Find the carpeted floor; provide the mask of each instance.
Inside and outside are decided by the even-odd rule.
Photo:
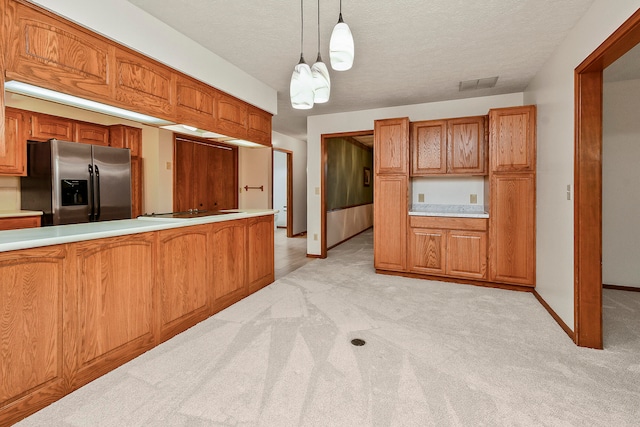
[[[374,274],[372,263],[372,232],[367,232],[330,251],[330,258],[309,263],[262,290],[24,420],[19,426],[452,426],[635,426],[640,424],[640,293],[605,290],[605,351],[577,348],[531,294]],[[349,342],[358,337],[367,343],[356,347]]]

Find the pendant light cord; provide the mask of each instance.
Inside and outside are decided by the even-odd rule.
[[[318,26],[317,30],[318,34],[318,56],[320,53],[320,0],[318,0],[318,10],[317,14],[318,22]]]
[[[303,39],[304,29],[303,10],[303,0],[301,0],[301,50],[301,56],[302,58],[303,46]]]

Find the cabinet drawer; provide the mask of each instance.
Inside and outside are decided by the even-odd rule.
[[[488,219],[484,218],[449,217],[410,216],[410,227],[415,228],[433,228],[448,229],[463,230],[486,231],[487,227]]]
[[[41,223],[41,216],[27,216],[25,217],[9,217],[0,219],[0,230],[7,230],[29,228],[33,228],[40,227]]]

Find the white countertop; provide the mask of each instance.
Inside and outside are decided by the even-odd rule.
[[[21,217],[38,216],[40,216],[44,213],[41,211],[19,210],[0,210],[0,218]]]
[[[276,214],[276,210],[243,209],[239,212],[230,213],[226,215],[216,215],[189,219],[149,218],[142,217],[137,219],[119,220],[78,224],[0,231],[0,252],[39,247],[104,238],[182,227],[260,216]]]
[[[483,205],[446,205],[424,204],[417,204],[411,206],[409,210],[409,216],[427,216],[450,217],[486,218],[489,218],[489,214]]]

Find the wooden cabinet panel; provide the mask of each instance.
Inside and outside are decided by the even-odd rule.
[[[23,111],[8,107],[5,109],[4,126],[4,139],[0,138],[0,175],[26,176],[26,164],[27,130],[26,116]]]
[[[175,212],[185,211],[195,207],[193,204],[195,195],[193,183],[193,169],[192,164],[194,157],[194,151],[196,144],[180,139],[176,139],[174,143],[174,174],[173,179],[174,183],[173,202],[173,208]]]
[[[76,374],[73,379],[73,386],[77,387],[107,372],[117,366],[154,346],[154,317],[153,291],[156,267],[153,254],[154,238],[151,233],[97,240],[74,244],[76,278],[71,306],[75,309],[73,323],[76,328],[72,333],[74,344],[67,349],[74,352]]]
[[[213,296],[212,310],[217,311],[243,298],[247,294],[246,247],[246,219],[216,223],[212,225],[209,253],[209,261],[213,269],[212,274]]]
[[[0,423],[8,425],[63,396],[66,391],[64,379],[63,326],[64,263],[65,251],[63,246],[48,247],[0,254],[0,313],[2,313],[2,326],[0,330]]]
[[[131,187],[132,209],[132,218],[135,218],[143,214],[143,159],[139,157],[135,158],[131,158]]]
[[[176,116],[179,123],[190,125],[203,129],[213,129],[215,125],[215,118],[214,114],[215,102],[215,91],[211,87],[196,80],[179,75],[176,80]]]
[[[32,7],[16,2],[7,2],[8,17],[4,22],[12,25],[6,30],[8,35],[6,80],[15,79],[42,87],[88,98],[106,99],[109,95],[109,63],[110,48],[107,42],[81,27],[49,13],[43,13]]]
[[[535,145],[536,131],[535,106],[526,106],[522,107],[508,108],[490,110],[489,119],[491,129],[490,134],[491,158],[491,171],[496,172],[529,171],[535,171]]]
[[[478,231],[486,231],[488,228],[488,219],[484,218],[449,217],[417,216],[409,216],[410,227],[419,228],[428,228],[451,229]]]
[[[73,126],[74,134],[73,141],[88,144],[105,146],[109,146],[109,127],[91,123],[81,122],[75,122]]]
[[[376,174],[408,174],[409,166],[408,158],[409,152],[409,118],[394,119],[378,120],[374,122],[374,158],[375,162],[374,167]]]
[[[447,128],[445,120],[434,120],[434,121],[411,122],[411,175],[445,174],[447,170]]]
[[[446,253],[445,249],[446,239],[446,234],[445,230],[412,228],[409,234],[409,270],[413,272],[432,274],[445,274],[446,260]]]
[[[479,116],[454,119],[447,120],[448,135],[447,142],[447,172],[453,174],[483,174],[487,171],[486,164],[485,146],[486,146],[485,116]]]
[[[73,120],[60,117],[36,113],[32,113],[30,120],[31,120],[31,132],[30,139],[43,140],[47,140],[53,138],[65,141],[73,141]]]
[[[173,92],[175,74],[168,68],[139,55],[135,55],[122,49],[116,49],[114,69],[115,75],[114,81],[115,85],[115,100],[126,108],[133,109],[134,111],[158,117],[170,119],[174,117]]]
[[[0,230],[7,230],[16,229],[31,228],[40,227],[41,223],[41,216],[22,216],[20,217],[14,217],[0,218]]]
[[[208,269],[207,255],[208,243],[208,226],[200,226],[168,230],[159,232],[158,237],[158,280],[160,299],[160,340],[163,341],[183,331],[209,316],[209,305],[211,298],[209,294],[210,275]]]
[[[490,266],[490,279],[494,281],[527,285],[535,285],[535,174],[513,173],[515,174],[493,175],[491,179],[490,234],[491,245],[489,258]]]
[[[465,277],[477,279],[486,279],[487,251],[487,237],[486,232],[462,231],[452,230],[447,233],[447,251],[446,274],[457,277]]]
[[[124,125],[113,125],[109,127],[109,145],[118,148],[128,148],[131,152],[131,157],[142,157],[142,130],[143,129]]]
[[[247,255],[248,281],[249,293],[252,293],[274,281],[274,217],[270,215],[248,219],[247,232]]]
[[[406,271],[406,250],[408,203],[408,177],[400,175],[380,175],[375,177],[374,208],[374,264],[376,269]]]
[[[247,138],[252,141],[268,146],[272,145],[271,141],[272,131],[272,115],[262,110],[252,106],[248,106],[248,133]]]
[[[248,108],[245,103],[228,95],[219,92],[216,97],[216,120],[219,131],[229,136],[243,139],[247,137]]]

